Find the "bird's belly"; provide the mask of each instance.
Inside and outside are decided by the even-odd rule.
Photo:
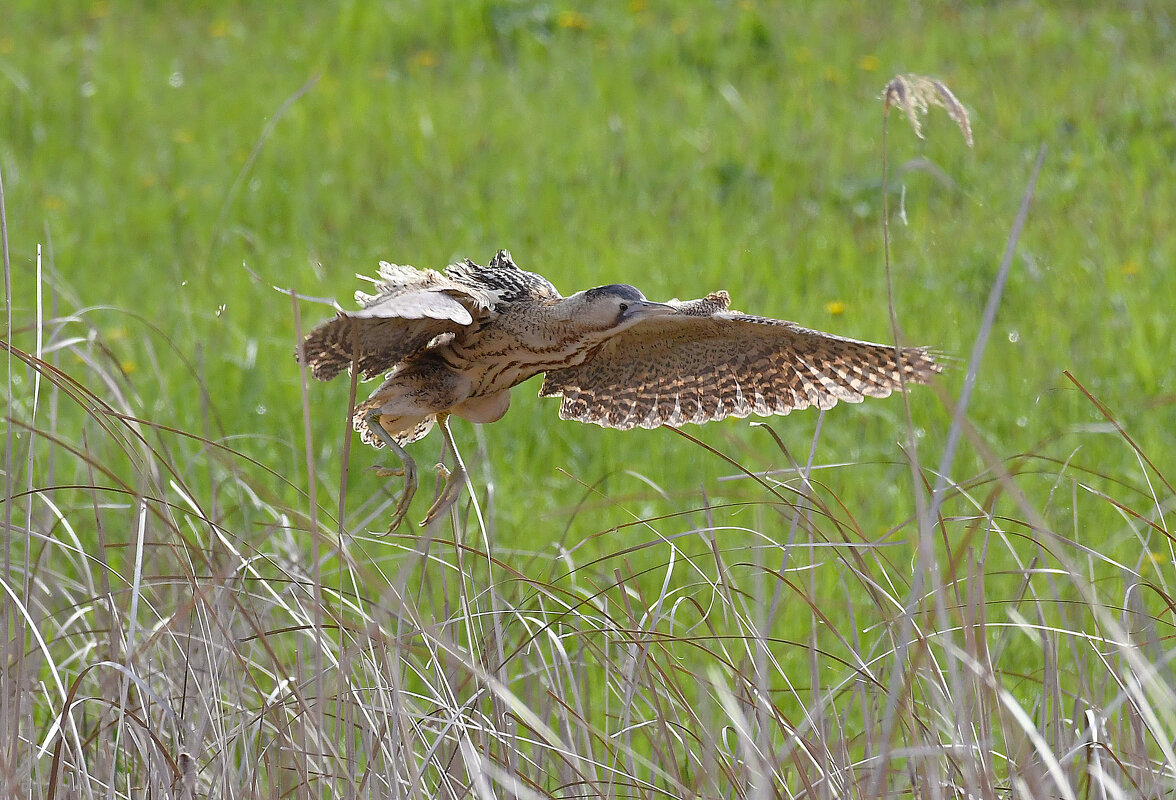
[[[504,416],[510,405],[510,389],[492,393],[484,394],[472,397],[452,408],[452,413],[471,422],[482,424],[496,422]]]

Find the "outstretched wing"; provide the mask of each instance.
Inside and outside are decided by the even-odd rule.
[[[319,325],[306,336],[297,354],[318,380],[329,380],[355,363],[365,379],[379,375],[427,347],[439,337],[455,334],[492,307],[495,298],[486,291],[456,282],[433,270],[418,270],[412,267],[381,263],[378,278],[373,280],[377,294],[355,293],[361,309],[353,312],[342,311],[334,318]]]
[[[886,397],[904,380],[923,384],[943,368],[925,348],[902,348],[900,361],[893,346],[853,340],[803,328],[790,322],[747,315],[727,310],[728,298],[723,291],[694,302],[678,303],[678,314],[650,318],[612,337],[580,366],[548,372],[540,396],[562,396],[560,417],[620,429],[707,422],[733,416],[784,414],[811,406],[827,409],[839,401],[860,402],[867,396]]]

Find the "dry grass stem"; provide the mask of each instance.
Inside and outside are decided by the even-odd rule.
[[[919,114],[925,114],[932,105],[943,108],[959,127],[967,145],[973,148],[973,139],[969,115],[964,107],[946,85],[940,80],[920,75],[909,74],[896,76],[886,86],[883,93],[884,107],[887,114],[893,105],[902,108],[916,135],[920,138],[924,138]]]

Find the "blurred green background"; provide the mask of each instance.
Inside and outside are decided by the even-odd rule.
[[[898,318],[907,338],[961,358],[942,383],[954,397],[1036,151],[1047,144],[1047,160],[976,389],[969,418],[999,458],[1031,450],[1141,481],[1136,458],[1062,373],[1068,370],[1112,409],[1144,449],[1163,461],[1176,445],[1172,356],[1176,187],[1176,37],[1168,4],[989,3],[559,2],[201,3],[106,2],[51,4],[9,1],[0,35],[0,152],[12,259],[14,342],[34,349],[37,244],[46,247],[46,316],[58,316],[49,339],[96,335],[110,350],[147,419],[222,441],[292,481],[273,490],[294,499],[307,482],[293,303],[271,285],[350,303],[356,272],[372,275],[380,258],[434,269],[466,256],[483,263],[500,247],[566,292],[615,281],[637,284],[650,298],[695,297],[726,287],[739,309],[876,341],[890,338],[881,231],[881,89],[898,72],[943,78],[971,112],[976,144],[970,151],[946,115],[931,113],[921,142],[900,117],[891,119],[893,274]],[[501,540],[537,548],[558,537],[590,483],[613,498],[572,521],[574,539],[642,515],[738,496],[743,483],[716,481],[735,470],[667,430],[623,433],[563,422],[533,381],[516,389],[511,413],[476,436],[467,422],[453,426],[480,487],[494,483],[494,517]],[[822,475],[876,534],[911,510],[902,400],[833,409],[823,421],[816,463],[864,462],[862,469]],[[335,508],[348,388],[343,380],[309,387],[320,502]],[[787,466],[766,432],[731,421],[689,430],[753,470]],[[916,389],[910,398],[922,461],[937,462],[950,418],[931,389]],[[362,469],[382,458],[354,443],[349,505],[399,486]],[[805,459],[818,415],[808,411],[770,422],[796,456]],[[435,434],[412,448],[423,467],[433,463],[441,443]],[[984,462],[965,447],[953,475],[975,476]],[[303,303],[302,330],[331,312]],[[81,433],[62,408],[62,436]]]

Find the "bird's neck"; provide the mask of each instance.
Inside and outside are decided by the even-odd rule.
[[[509,388],[537,374],[551,370],[572,368],[580,365],[606,339],[606,334],[585,325],[559,303],[517,306],[507,313],[501,313],[490,323],[483,326],[475,333],[459,338],[443,348],[445,361],[458,369],[470,369],[476,376],[474,394],[485,394]]]

